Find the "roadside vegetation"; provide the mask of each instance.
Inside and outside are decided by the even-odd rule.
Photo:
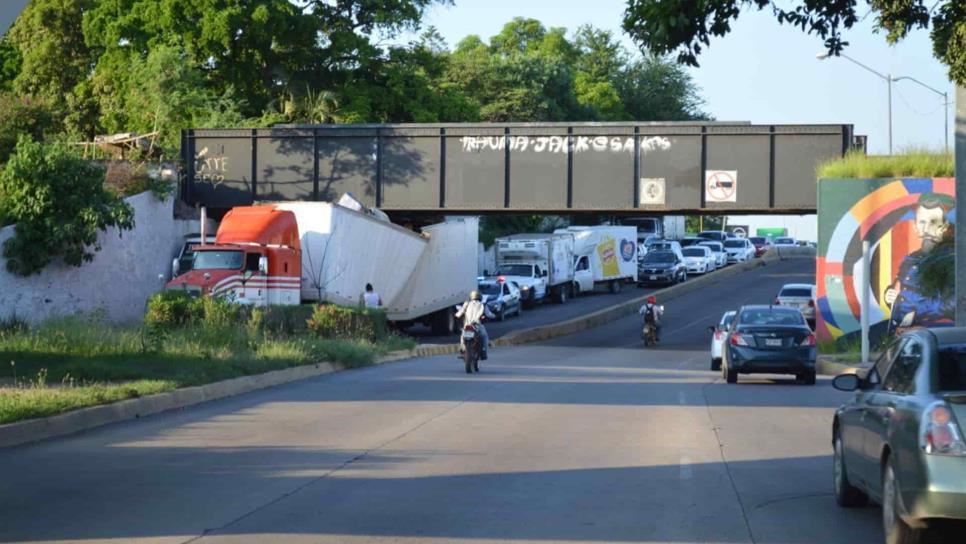
[[[389,333],[383,312],[332,306],[297,306],[251,309],[220,300],[207,298],[191,299],[178,292],[152,296],[143,325],[132,327],[111,326],[95,314],[55,319],[32,328],[13,318],[0,323],[0,423],[51,415],[87,406],[102,404],[216,381],[326,361],[348,368],[372,364],[381,354],[414,347],[413,341]]]
[[[907,177],[954,177],[954,159],[952,153],[940,153],[919,149],[911,149],[899,154],[888,156],[869,156],[859,152],[849,152],[843,157],[823,162],[817,169],[817,178],[874,178]]]

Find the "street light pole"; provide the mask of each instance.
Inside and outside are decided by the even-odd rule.
[[[948,93],[940,91],[912,77],[906,76],[895,78],[892,81],[908,80],[918,84],[942,97],[944,109],[944,149],[947,154],[949,151],[949,141],[948,136],[949,132],[948,127],[948,107],[950,104],[948,100]]]
[[[892,82],[894,81],[891,74],[883,74],[860,62],[844,54],[837,55],[844,58],[870,72],[882,79],[886,81],[888,88],[888,133],[889,155],[893,154],[892,133]],[[816,55],[817,60],[824,60],[830,57],[828,52],[823,52]]]

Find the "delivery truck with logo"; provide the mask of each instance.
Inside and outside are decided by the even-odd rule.
[[[393,224],[380,212],[359,206],[355,209],[334,203],[312,202],[294,202],[232,208],[222,220],[213,243],[196,246],[191,265],[166,285],[167,289],[182,289],[194,295],[222,296],[239,303],[255,305],[325,302],[346,305],[357,305],[367,283],[371,283],[382,298],[388,318],[402,327],[421,322],[431,327],[436,334],[456,333],[457,323],[452,308],[464,300],[476,286],[478,220],[472,217],[458,218],[425,227],[418,233]]]
[[[574,283],[578,293],[589,293],[600,287],[605,287],[613,293],[619,293],[625,283],[637,282],[637,228],[630,226],[572,226],[556,230],[555,233],[568,233],[574,235]]]

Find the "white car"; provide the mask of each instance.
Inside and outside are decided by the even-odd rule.
[[[709,248],[715,256],[716,260],[716,268],[723,268],[727,263],[728,258],[723,245],[721,242],[713,241],[708,240],[697,244],[699,246],[704,246]]]
[[[675,254],[679,259],[684,260],[684,256],[682,253],[682,247],[679,241],[671,240],[657,240],[650,245],[648,251],[669,251]]]
[[[711,249],[706,246],[700,245],[688,247],[682,249],[683,259],[689,274],[704,274],[713,271],[717,268],[716,264],[717,260]]]
[[[788,237],[780,237],[775,239],[772,243],[772,247],[796,247],[797,244],[794,238]]]
[[[727,254],[728,261],[737,263],[747,261],[753,259],[755,255],[755,248],[751,241],[746,238],[729,239],[724,241],[724,248]]]
[[[816,288],[814,284],[794,284],[784,284],[774,302],[775,305],[785,306],[798,308],[809,323],[814,323],[815,317],[815,310]]]
[[[711,343],[711,371],[718,371],[721,369],[722,355],[728,335],[727,331],[736,315],[736,311],[729,311],[724,313],[717,325],[713,326],[708,329],[712,334]]]

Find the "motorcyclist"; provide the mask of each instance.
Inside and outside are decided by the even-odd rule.
[[[482,323],[482,318],[496,319],[496,317],[487,307],[482,301],[482,297],[480,293],[474,290],[470,294],[470,300],[464,303],[455,315],[458,318],[463,318],[465,324],[472,324],[476,326],[477,333],[482,343],[482,349],[481,360],[487,359],[489,341],[488,334]],[[461,352],[465,349],[461,335],[460,348]]]
[[[643,316],[644,323],[650,323],[654,325],[655,329],[655,339],[658,339],[661,331],[661,319],[663,315],[663,307],[657,305],[657,301],[655,295],[651,295],[647,297],[645,304],[640,307],[639,314]]]

